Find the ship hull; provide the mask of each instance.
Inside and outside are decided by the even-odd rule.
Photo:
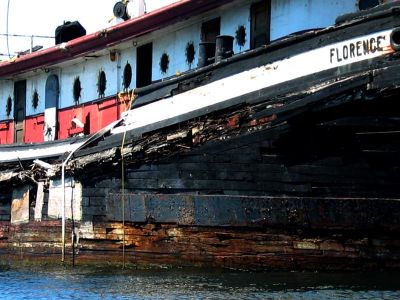
[[[4,261],[10,258],[21,260],[34,257],[57,262],[66,243],[65,261],[75,263],[194,266],[263,270],[311,270],[398,269],[400,265],[400,206],[398,186],[400,167],[398,138],[400,134],[399,103],[400,70],[393,33],[400,21],[389,13],[316,32],[308,33],[246,53],[171,80],[136,90],[137,97],[123,119],[98,139],[89,140],[74,149],[66,171],[67,183],[60,182],[62,169],[55,166],[52,172],[11,169],[13,174],[3,174],[0,203],[0,259]],[[59,219],[66,209],[66,239],[62,242],[60,234],[64,227]],[[51,158],[66,163],[62,151]],[[14,161],[16,166],[23,165],[22,161]],[[315,59],[315,66],[307,67]]]

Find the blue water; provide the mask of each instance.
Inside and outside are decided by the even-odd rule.
[[[0,299],[400,299],[400,273],[312,273],[296,272],[280,273],[270,272],[262,273],[192,270],[181,269],[143,270],[134,270],[124,271],[112,269],[105,270],[91,269],[69,269],[47,270],[43,267],[35,270],[0,270]]]

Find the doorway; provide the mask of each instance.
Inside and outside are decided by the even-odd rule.
[[[151,43],[144,45],[137,48],[137,64],[136,83],[136,87],[140,88],[148,85],[152,83],[152,54],[153,50],[152,43]]]
[[[270,42],[270,21],[271,7],[270,0],[263,0],[263,1],[256,3],[251,6],[251,30],[250,37],[251,49],[257,48]]]
[[[24,123],[26,111],[26,80],[21,81],[14,82],[14,143],[24,143]]]

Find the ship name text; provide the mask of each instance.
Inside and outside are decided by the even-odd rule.
[[[341,47],[336,47],[330,48],[330,64],[338,63],[354,58],[365,56],[372,54],[376,52],[383,52],[387,43],[385,43],[386,39],[386,35],[378,35],[378,36],[360,40],[348,43],[340,46]]]

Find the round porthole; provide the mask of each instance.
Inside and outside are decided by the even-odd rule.
[[[6,104],[6,111],[7,117],[10,117],[11,112],[12,108],[12,99],[10,95],[7,99]]]
[[[243,25],[239,25],[236,31],[235,37],[237,45],[240,45],[238,46],[243,47],[245,45],[246,41],[246,29]]]
[[[32,107],[36,110],[38,106],[39,102],[39,95],[36,89],[35,89],[32,95]]]
[[[98,87],[98,93],[99,97],[103,97],[105,96],[106,84],[106,75],[104,71],[100,71],[98,77],[98,81],[97,85]]]
[[[169,58],[168,54],[164,53],[161,57],[160,62],[160,67],[161,73],[166,74],[168,70],[169,66]]]
[[[186,61],[189,66],[191,67],[191,65],[194,61],[195,55],[195,50],[193,41],[191,41],[187,43],[185,53],[186,57]]]
[[[76,77],[74,81],[73,88],[73,96],[75,103],[79,103],[79,101],[81,97],[81,90],[82,92],[81,83],[79,77]]]
[[[128,63],[127,63],[124,68],[123,75],[123,85],[124,89],[128,89],[130,86],[132,78],[132,69],[130,64]]]

